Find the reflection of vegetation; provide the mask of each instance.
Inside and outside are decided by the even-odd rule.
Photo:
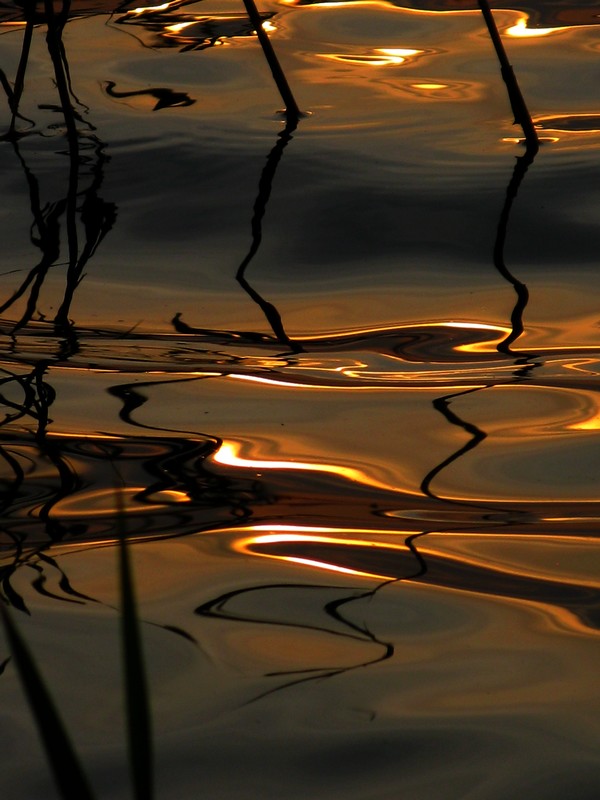
[[[117,19],[117,24],[127,26],[139,26],[153,33],[152,46],[167,47],[179,47],[182,52],[203,50],[223,43],[229,39],[256,35],[247,13],[227,13],[205,14],[186,13],[179,10],[197,0],[184,0],[184,2],[171,2],[153,7],[143,7],[131,9]],[[274,12],[261,12],[260,19],[264,22],[273,17]]]
[[[165,4],[131,9],[116,21],[122,25],[138,25],[156,33],[158,37],[157,41],[163,46],[180,46],[182,51],[201,50],[220,44],[228,38],[253,35],[257,36],[277,88],[285,105],[285,110],[288,121],[300,119],[301,113],[263,23],[272,17],[274,13],[259,13],[254,0],[243,0],[247,15],[245,19],[237,14],[222,14],[202,15],[181,13],[179,9],[189,4],[191,0],[174,0]]]
[[[526,285],[515,277],[508,268],[505,261],[504,252],[511,210],[527,170],[533,163],[539,149],[539,138],[512,67],[509,62],[489,5],[488,0],[478,0],[498,59],[516,124],[520,125],[524,135],[525,153],[517,158],[512,176],[507,187],[504,203],[499,218],[493,252],[494,265],[502,277],[514,287],[517,299],[510,318],[511,331],[497,346],[498,351],[507,355],[515,354],[510,347],[524,332],[523,314],[529,300],[529,293]],[[422,492],[432,498],[437,497],[431,487],[433,480],[446,468],[479,445],[487,436],[486,432],[455,414],[450,407],[451,401],[459,397],[492,388],[494,384],[489,382],[487,385],[437,398],[433,403],[434,408],[443,415],[450,424],[463,428],[471,437],[464,445],[433,468],[425,476],[421,484]],[[514,372],[513,381],[523,381],[536,364],[527,363],[529,356],[519,353],[521,367]]]
[[[8,610],[0,602],[0,614],[8,642],[13,655],[14,661],[50,766],[58,789],[63,800],[93,800],[93,795],[89,787],[88,781],[50,694],[43,681],[37,665]]]
[[[104,167],[107,159],[104,150],[104,145],[95,134],[93,126],[82,118],[73,105],[76,100],[70,84],[70,74],[66,52],[62,40],[63,30],[68,18],[70,3],[65,0],[61,12],[55,13],[51,3],[46,3],[45,16],[47,24],[47,46],[53,64],[55,80],[60,103],[56,109],[64,118],[70,166],[65,197],[51,203],[43,204],[37,179],[20,151],[17,138],[25,134],[17,134],[14,127],[18,112],[18,104],[23,88],[30,43],[29,26],[33,24],[35,4],[27,3],[25,9],[27,24],[14,93],[7,95],[13,115],[10,129],[6,138],[10,139],[27,181],[33,219],[31,243],[41,251],[41,258],[7,300],[0,305],[0,313],[4,313],[28,293],[25,309],[14,327],[14,331],[26,325],[33,319],[41,291],[50,269],[58,263],[61,253],[61,219],[65,220],[67,247],[67,269],[64,295],[54,318],[55,332],[65,339],[58,357],[65,358],[77,351],[76,333],[70,318],[70,312],[75,292],[84,276],[84,271],[106,234],[111,230],[116,218],[116,207],[98,196],[104,179]],[[81,189],[81,178],[84,170],[91,178],[89,185]],[[84,241],[80,250],[79,241],[78,218],[84,229]]]
[[[261,625],[288,627],[304,630],[322,632],[329,635],[374,645],[381,652],[368,660],[340,667],[324,665],[282,672],[269,673],[264,677],[285,678],[283,682],[253,698],[252,703],[274,693],[302,683],[329,678],[388,660],[394,656],[394,645],[390,642],[381,640],[369,630],[366,624],[357,623],[344,615],[342,609],[346,604],[371,598],[385,583],[367,591],[354,589],[349,596],[338,587],[307,583],[303,584],[283,583],[249,587],[229,592],[203,604],[196,609],[196,613],[202,616]],[[297,591],[315,593],[322,598],[323,624],[286,620],[284,597]],[[250,595],[259,594],[263,602],[273,590],[275,594],[271,615],[253,615],[248,611],[241,614],[229,608],[241,596],[247,601]]]
[[[278,140],[268,157],[260,179],[258,193],[254,206],[254,213],[251,221],[252,239],[251,247],[238,268],[236,275],[236,279],[252,300],[259,305],[277,338],[284,346],[288,347],[294,352],[299,352],[303,349],[298,343],[291,340],[284,329],[280,314],[274,305],[263,298],[248,281],[245,274],[247,268],[259,249],[262,239],[262,222],[270,195],[274,178],[285,147],[291,140],[297,125],[297,120],[293,118],[287,122],[285,129],[278,136]]]
[[[117,509],[119,524],[119,571],[124,687],[130,767],[135,800],[153,800],[151,725],[145,670],[133,582],[124,526],[124,515],[122,505]],[[43,681],[38,666],[5,605],[0,602],[0,615],[17,670],[58,789],[63,800],[93,800],[94,796],[71,741],[50,694]]]
[[[114,81],[108,81],[105,86],[105,91],[110,97],[117,98],[126,98],[138,96],[148,96],[156,100],[156,103],[153,110],[157,111],[165,108],[190,106],[195,103],[195,100],[191,99],[187,93],[181,92],[176,92],[168,88],[160,87],[153,87],[149,89],[126,91],[118,91],[114,88],[116,85]]]
[[[82,133],[83,121],[75,108],[62,36],[65,19],[48,10],[48,38],[69,148],[70,166],[67,195],[55,203],[43,205],[35,177],[21,155],[15,129],[23,83],[18,77],[14,90],[6,90],[13,116],[9,137],[28,181],[34,224],[33,242],[43,256],[0,310],[5,311],[26,296],[26,309],[11,332],[34,322],[39,295],[48,272],[59,261],[61,220],[67,220],[68,266],[64,296],[53,322],[54,332],[64,339],[57,355],[3,376],[1,399],[7,411],[3,426],[23,419],[25,431],[7,433],[0,455],[10,470],[3,510],[14,515],[5,530],[13,545],[12,561],[0,574],[5,602],[24,612],[28,608],[11,581],[17,568],[26,567],[34,573],[33,587],[39,593],[68,602],[84,602],[93,599],[73,589],[63,571],[44,548],[76,536],[96,537],[113,533],[120,515],[101,506],[110,493],[113,466],[127,473],[126,485],[137,489],[127,500],[133,535],[183,535],[256,520],[261,511],[266,519],[331,514],[378,514],[376,499],[396,503],[407,495],[379,492],[335,479],[302,483],[294,474],[270,476],[211,467],[210,459],[221,445],[220,437],[145,424],[138,412],[161,383],[205,380],[199,377],[141,381],[119,379],[107,392],[121,404],[117,414],[123,424],[137,429],[135,436],[52,436],[48,428],[54,395],[48,372],[55,360],[73,360],[79,347],[78,332],[69,315],[73,299],[89,261],[116,219],[116,208],[99,197],[106,155],[91,125]],[[330,678],[393,658],[394,643],[353,612],[389,582],[366,591],[313,584],[268,584],[235,590],[203,603],[196,611],[202,616],[262,625],[287,625],[299,630],[314,630],[367,645],[371,657],[342,666],[315,664],[306,669],[267,674],[281,684],[262,695],[311,680]],[[444,336],[426,326],[300,341],[289,338],[278,310],[255,289],[246,275],[262,241],[262,225],[278,164],[297,127],[299,112],[292,96],[279,86],[287,106],[286,125],[269,154],[260,179],[251,223],[253,243],[237,270],[236,280],[263,312],[275,336],[255,332],[211,331],[190,328],[176,316],[173,325],[178,332],[205,335],[210,342],[273,348],[280,344],[297,354],[305,349],[322,352],[371,350],[401,359],[413,350],[414,362],[429,359]],[[399,567],[395,580],[420,580],[455,588],[556,602],[556,584],[422,556],[414,541],[425,532],[405,540],[412,557],[404,575]],[[504,246],[512,204],[537,150],[537,136],[521,101],[510,100],[522,118],[527,150],[515,165],[498,226],[493,260],[499,272],[514,288],[518,298],[511,317],[512,330],[497,348],[506,355],[520,355],[510,349],[523,331],[523,313],[528,299],[527,288],[505,267]],[[442,395],[434,403],[435,410],[471,437],[468,442],[434,468],[421,480],[422,497],[410,497],[411,509],[439,507],[444,502],[431,489],[436,475],[484,441],[487,432],[456,415],[450,407],[458,398],[479,389]],[[236,601],[259,595],[268,599],[272,590],[280,591],[284,601],[295,591],[319,596],[321,625],[286,618],[285,603],[273,604],[271,616],[235,611]],[[130,713],[130,727],[143,718],[141,738],[132,743],[132,761],[139,763],[137,797],[150,798],[148,717],[143,698]],[[146,94],[157,100],[156,108],[192,103],[187,94],[157,88],[121,93],[111,81],[106,90],[115,98]],[[126,576],[127,551],[123,545],[121,558],[125,612],[124,643],[138,641],[130,585]],[[595,606],[581,587],[571,587],[559,599],[580,613],[583,606],[592,618]],[[253,369],[235,355],[220,352],[213,375]],[[288,355],[274,368],[274,360],[255,358],[254,374],[282,375],[293,359]],[[137,646],[128,658],[130,692],[138,686],[141,663]],[[81,190],[82,149],[91,143],[91,186]],[[336,374],[334,379],[377,386],[376,379]],[[513,373],[514,380],[523,380],[534,365],[526,363]],[[411,386],[431,385],[431,374],[415,378]],[[41,462],[52,469],[38,477],[35,472]],[[18,634],[9,631],[15,653],[19,648]],[[49,589],[49,574],[58,582],[60,592]],[[495,524],[504,524],[510,517],[496,512]],[[78,222],[85,227],[85,241],[81,249]],[[323,371],[314,381],[335,381]],[[206,363],[215,351],[201,351]],[[452,343],[458,348],[461,334],[458,330]],[[188,365],[198,353],[186,354]],[[86,476],[92,473],[93,492]]]

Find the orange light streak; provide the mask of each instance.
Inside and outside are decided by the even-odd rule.
[[[233,374],[225,374],[222,377],[233,380],[242,380],[247,382],[286,388],[296,388],[326,391],[368,391],[372,392],[389,391],[397,391],[397,385],[386,385],[385,381],[379,384],[361,385],[336,384],[298,383],[282,379],[266,378],[248,374]],[[411,391],[427,391],[436,392],[440,390],[438,386],[410,386],[406,385],[402,388]],[[444,383],[445,390],[481,388],[484,384],[464,384],[448,386]],[[408,376],[403,373],[396,373],[396,381],[406,381]],[[424,375],[428,381],[431,377],[431,373],[422,373],[421,379]],[[410,380],[418,380],[419,376],[410,375]],[[355,378],[352,374],[344,372],[345,377]]]
[[[518,38],[529,38],[542,37],[566,30],[568,29],[564,27],[556,28],[527,28],[528,17],[521,17],[515,24],[504,31],[507,35]]]
[[[329,562],[303,557],[256,551],[253,547],[272,544],[296,544],[335,545],[341,547],[355,547],[393,551],[410,552],[404,544],[400,545],[377,542],[366,539],[354,539],[293,533],[278,532],[256,536],[251,536],[235,541],[232,546],[235,551],[243,554],[268,558],[304,565],[352,576],[380,580],[394,580],[397,576],[374,573],[337,565]],[[266,526],[258,526],[256,530],[264,528],[274,530]],[[298,527],[298,530],[314,530],[305,529]],[[273,526],[279,529],[284,526]]]
[[[377,48],[369,54],[364,55],[340,54],[318,54],[323,58],[351,64],[373,66],[395,66],[403,64],[413,57],[424,53],[425,51],[417,49],[407,48]]]
[[[138,15],[146,13],[152,13],[156,12],[165,11],[169,9],[172,3],[167,2],[156,6],[140,7],[126,11],[126,14],[133,14]]]
[[[213,462],[225,466],[258,470],[289,470],[331,474],[371,488],[377,488],[394,492],[399,491],[399,487],[376,479],[357,468],[331,464],[306,462],[290,460],[279,460],[247,459],[241,457],[242,443],[229,440],[224,440],[220,448],[212,457]],[[407,488],[402,488],[403,493],[420,496],[420,492],[414,491]]]

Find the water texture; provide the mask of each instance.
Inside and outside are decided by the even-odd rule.
[[[70,8],[3,0],[0,4],[0,226],[2,246],[0,273],[0,591],[41,666],[99,798],[129,798],[121,690],[115,550],[120,492],[134,565],[150,683],[157,798],[486,799],[592,800],[600,793],[598,665],[600,614],[598,251],[600,243],[599,17],[597,3],[554,0],[494,5],[491,16],[514,73],[504,68],[483,8],[476,2],[313,2],[285,0],[260,4],[261,19],[303,115],[287,114],[243,3],[177,0],[154,7],[75,0]],[[58,798],[6,642],[0,641],[2,797],[10,800]]]

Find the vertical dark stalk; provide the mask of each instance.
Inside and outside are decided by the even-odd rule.
[[[16,121],[20,101],[24,88],[25,75],[27,67],[32,38],[37,0],[25,0],[24,7],[24,12],[26,23],[20,59],[15,80],[14,89],[12,94],[9,98],[9,104],[11,109],[12,115],[9,134],[14,135]]]
[[[130,559],[126,537],[125,514],[122,494],[117,491],[117,526],[119,545],[119,576],[121,603],[121,623],[128,741],[134,800],[150,800],[154,797],[152,774],[153,757],[151,723],[146,676]]]
[[[505,200],[499,220],[493,254],[495,266],[504,279],[511,283],[517,296],[516,302],[511,315],[511,332],[497,347],[499,352],[510,354],[512,344],[523,332],[523,314],[529,299],[529,293],[526,285],[513,276],[505,264],[504,249],[511,209],[523,179],[539,150],[539,138],[512,67],[509,61],[491,10],[488,0],[478,0],[485,21],[499,62],[502,76],[506,86],[510,103],[514,116],[514,121],[522,128],[525,139],[526,153],[517,159],[511,180],[507,188]]]
[[[263,21],[256,7],[254,0],[243,0],[247,12],[250,20],[255,30],[264,54],[273,76],[274,80],[282,98],[286,108],[286,114],[288,121],[293,120],[297,121],[300,117],[301,113],[290,88],[288,82],[267,34],[263,27]]]
[[[76,221],[79,168],[79,145],[75,114],[71,101],[68,82],[65,69],[64,52],[62,45],[62,33],[68,17],[71,0],[63,0],[63,6],[60,14],[55,14],[52,0],[45,0],[45,9],[47,25],[47,46],[53,64],[56,84],[65,121],[69,151],[70,167],[66,209],[66,222],[69,258],[69,264],[67,274],[67,284],[72,283],[74,279],[73,274],[77,270],[78,248],[77,225]],[[69,320],[62,319],[56,322],[64,324]]]
[[[513,69],[509,61],[497,27],[489,4],[488,0],[478,0],[486,25],[500,64],[501,74],[506,85],[515,123],[520,125],[523,131],[527,148],[531,152],[533,157],[539,148],[539,139],[530,114],[522,94]]]

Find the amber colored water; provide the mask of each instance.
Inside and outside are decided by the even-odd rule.
[[[116,577],[117,491],[122,495],[134,566],[151,696],[157,799],[410,800],[591,800],[600,794],[600,628],[599,385],[600,119],[599,94],[600,18],[596,2],[541,0],[493,9],[494,17],[541,143],[537,154],[524,145],[481,11],[475,2],[261,2],[273,46],[304,116],[286,124],[280,98],[241,1],[173,3],[147,10],[74,0],[57,61],[49,57],[44,14],[38,9],[18,118],[10,108],[25,34],[19,5],[0,2],[0,191],[1,590],[47,681],[99,798],[130,798],[123,716]],[[0,643],[0,796],[5,800],[51,800],[58,797],[5,640]]]

